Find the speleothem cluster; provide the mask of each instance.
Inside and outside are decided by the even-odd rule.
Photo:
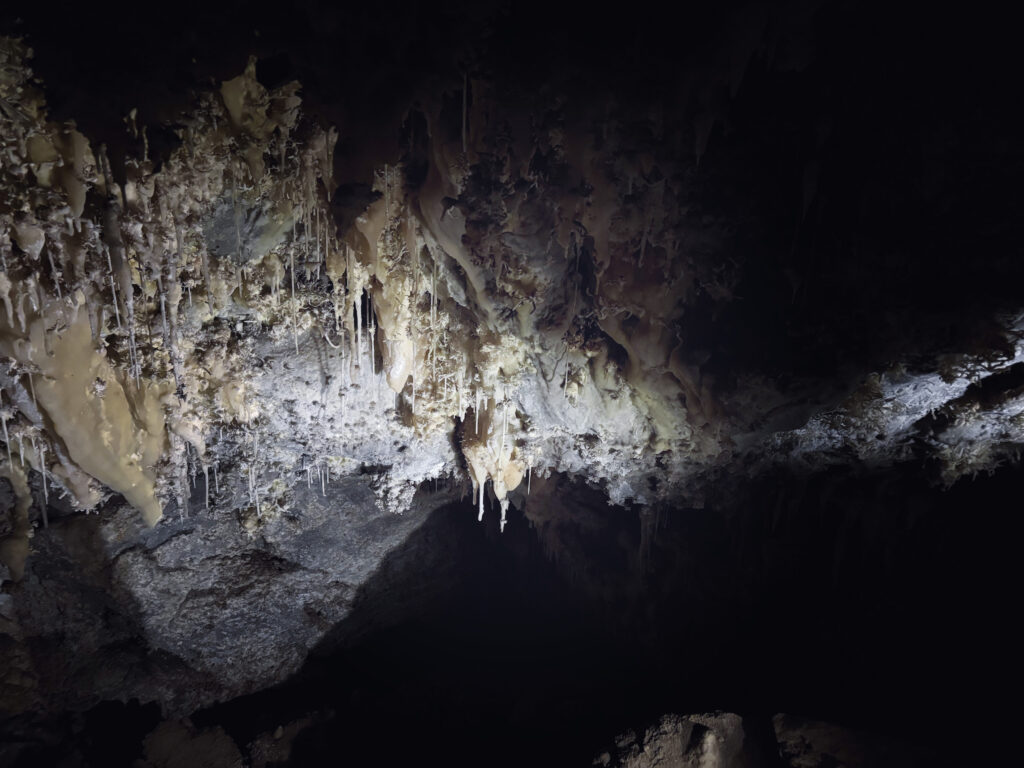
[[[2,470],[18,493],[17,524],[5,543],[5,559],[16,572],[25,554],[33,472],[47,500],[53,494],[79,510],[94,510],[112,493],[121,494],[152,525],[168,512],[186,517],[198,507],[242,509],[253,527],[286,506],[295,482],[322,484],[367,465],[387,467],[379,483],[380,502],[401,513],[418,485],[426,480],[470,481],[482,516],[486,494],[493,492],[504,516],[510,491],[530,484],[532,472],[571,471],[608,484],[612,500],[644,499],[657,456],[707,454],[696,433],[708,424],[698,386],[674,353],[673,328],[688,279],[662,213],[620,220],[618,207],[626,197],[670,198],[671,182],[645,180],[642,159],[621,175],[596,148],[576,155],[549,128],[545,144],[567,178],[562,199],[551,199],[552,169],[540,169],[531,148],[507,145],[502,159],[495,156],[481,98],[464,111],[461,141],[431,140],[426,172],[412,184],[403,163],[382,165],[373,180],[371,201],[350,225],[340,228],[333,203],[335,130],[303,119],[298,82],[269,91],[256,80],[254,63],[215,92],[200,93],[178,129],[180,144],[163,163],[149,157],[145,131],[130,113],[124,127],[143,140],[143,156],[126,158],[123,182],[116,181],[104,146],[94,146],[72,124],[51,122],[23,43],[5,39],[2,48],[3,189],[0,342],[5,457]],[[489,224],[469,206],[487,196]]]
[[[144,148],[117,165],[71,123],[51,121],[24,43],[6,38],[0,44],[0,407],[4,445],[0,468],[18,496],[0,551],[12,574],[20,574],[33,524],[47,525],[47,503],[88,512],[119,493],[152,525],[166,514],[236,512],[251,532],[291,506],[295,485],[326,487],[344,475],[372,470],[379,504],[401,513],[424,482],[460,483],[473,494],[481,517],[492,494],[504,521],[511,494],[529,492],[534,473],[569,472],[602,487],[611,503],[649,503],[700,491],[694,480],[746,456],[743,470],[782,458],[819,462],[850,449],[866,462],[906,457],[910,438],[922,432],[947,469],[946,480],[993,465],[1012,452],[1019,418],[1013,397],[989,413],[962,400],[973,378],[964,368],[912,376],[899,366],[875,373],[834,409],[779,429],[769,416],[795,397],[755,374],[733,382],[726,402],[682,341],[687,303],[698,294],[721,304],[731,302],[739,264],[721,259],[716,249],[729,235],[723,222],[689,217],[692,172],[707,142],[707,119],[693,125],[694,150],[666,141],[658,108],[639,116],[651,140],[639,143],[615,104],[594,104],[592,115],[504,106],[483,81],[465,77],[458,128],[438,100],[410,106],[403,128],[406,153],[365,180],[337,179],[333,154],[340,129],[303,117],[299,82],[268,89],[256,77],[254,60],[241,75],[199,94],[174,127],[178,145],[166,156],[150,157],[146,131],[134,112],[124,116],[125,128]],[[939,434],[921,420],[948,402],[956,413]],[[358,182],[366,188],[362,203],[337,200],[338,188]],[[997,361],[996,371],[1018,359],[1016,346]]]

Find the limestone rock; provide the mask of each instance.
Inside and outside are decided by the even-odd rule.
[[[885,736],[861,730],[787,714],[776,714],[772,720],[783,764],[789,768],[908,768],[941,764],[937,754],[928,752],[920,745],[910,745],[890,736]]]
[[[752,768],[762,765],[759,754],[745,737],[743,719],[736,714],[719,712],[684,716],[666,715],[655,725],[647,729],[643,734],[629,733],[617,738],[615,753],[605,752],[595,760],[593,764],[605,768],[730,768]]]

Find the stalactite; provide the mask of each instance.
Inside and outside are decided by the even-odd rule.
[[[503,404],[502,425],[501,441],[498,455],[499,467],[500,467],[503,460],[506,436],[508,416],[508,404],[506,400]]]
[[[480,490],[479,495],[479,501],[478,522],[482,522],[484,514],[484,497],[486,482],[486,478],[485,476],[479,485]]]
[[[638,262],[638,268],[642,268],[644,260],[648,238],[650,234],[650,230],[653,219],[653,213],[647,217],[645,227],[641,239],[641,245]]]
[[[303,205],[303,265],[305,280],[308,282],[311,276],[309,266],[312,259],[314,245],[311,241],[313,213],[311,200],[308,205]]]
[[[172,292],[172,302],[167,311],[169,328],[168,333],[169,353],[177,391],[182,392],[185,377],[185,365],[178,341],[178,300],[180,296],[180,287],[178,281],[178,268],[182,261],[183,255],[183,240],[180,222],[175,222],[176,248],[175,252],[167,259],[168,283]]]
[[[436,387],[437,374],[436,371],[436,350],[437,334],[436,330],[437,310],[436,286],[437,274],[437,263],[436,259],[432,259],[433,268],[431,277],[430,302],[430,323],[431,345],[430,351],[431,357],[431,377]]]
[[[478,501],[482,513],[488,476],[500,503],[506,495],[503,470],[511,468],[520,421],[509,425],[511,399],[525,412],[538,404],[529,388],[530,365],[557,342],[561,329],[541,324],[572,307],[563,339],[569,354],[581,292],[579,232],[568,208],[559,211],[558,243],[569,242],[561,268],[539,276],[500,243],[478,240],[484,229],[468,231],[462,213],[478,192],[469,184],[469,143],[484,151],[486,120],[470,135],[468,70],[462,93],[462,157],[431,157],[427,182],[404,185],[403,166],[385,165],[373,188],[384,197],[357,214],[353,228],[340,231],[331,206],[331,156],[317,147],[317,127],[303,124],[310,146],[297,146],[277,119],[278,96],[250,99],[223,97],[188,120],[183,144],[158,169],[129,156],[121,184],[114,181],[104,149],[97,151],[98,189],[105,197],[101,223],[89,220],[96,206],[78,218],[25,209],[26,224],[42,232],[52,277],[26,276],[24,265],[12,264],[18,279],[0,277],[0,291],[12,335],[29,333],[45,312],[44,341],[58,340],[63,320],[52,296],[84,289],[89,304],[104,304],[108,282],[118,332],[104,349],[115,371],[107,395],[122,388],[136,412],[148,398],[179,424],[236,423],[253,436],[253,457],[246,470],[251,503],[261,515],[259,473],[297,464],[290,439],[259,459],[250,411],[272,413],[267,435],[312,426],[297,438],[308,456],[320,456],[318,441],[333,440],[349,449],[388,430],[409,434],[397,412],[408,393],[413,438],[430,447],[451,426],[453,405],[460,423],[474,406],[474,435],[461,423],[465,444],[453,450],[480,449]],[[339,379],[323,386],[317,414],[301,399],[295,413],[282,414],[279,394],[296,387],[318,349],[325,355],[325,374]],[[203,469],[205,505],[209,511],[209,464],[213,464],[215,493],[220,494],[216,457],[186,446],[181,471],[197,490],[199,467]],[[652,231],[654,216],[646,211],[616,234],[625,250],[639,241],[640,257],[666,234]],[[186,482],[176,489],[175,464],[182,447],[165,453],[145,466],[162,493],[189,495]],[[44,367],[21,362],[35,403],[33,372],[42,373],[39,402],[46,407],[51,378]],[[282,362],[266,350],[286,335],[289,316],[295,357]],[[299,328],[321,332],[328,349],[313,343],[304,362],[298,339]],[[209,312],[185,310],[181,298],[204,285]],[[244,386],[255,354],[266,359],[252,382],[281,376],[280,386]],[[324,269],[332,287],[327,297],[312,280],[299,288],[298,267],[312,273],[320,278]],[[96,346],[102,348],[110,317],[90,313]],[[3,432],[11,462],[13,437],[24,427],[7,412]],[[331,475],[323,457],[306,468],[308,484],[315,466],[324,494]],[[498,436],[497,409],[479,418],[487,403],[483,384],[501,412],[500,443],[495,455],[492,437]],[[562,395],[575,371],[574,392],[587,372],[566,359]],[[379,396],[382,377],[397,389],[394,412]],[[494,225],[510,233],[522,230],[518,211]],[[409,480],[396,453],[391,488]],[[164,365],[169,360],[180,401],[173,403]],[[72,244],[86,255],[72,254],[64,230],[85,232]],[[359,434],[331,435],[335,419],[344,428],[358,426]],[[370,382],[361,367],[364,340],[370,356]],[[638,397],[649,423],[657,420],[654,407]],[[381,334],[383,370],[376,369],[377,332]],[[286,267],[291,289],[287,308],[282,299]],[[517,310],[536,298],[536,317]],[[331,300],[336,326],[333,334],[324,300]],[[461,459],[445,453],[442,474]],[[505,298],[522,328],[507,322]],[[163,347],[151,337],[156,322],[163,331]],[[422,337],[428,321],[424,290],[429,289],[429,340]],[[255,333],[232,333],[229,328],[239,322]],[[45,262],[37,256],[27,265],[40,270]],[[616,267],[605,262],[597,272],[610,274]],[[626,413],[615,413],[614,424],[627,423]],[[427,403],[416,403],[426,381]],[[148,427],[139,419],[131,428],[143,433]],[[565,278],[573,281],[571,305],[569,299]],[[556,296],[555,304],[543,306],[544,296]],[[529,494],[534,455],[526,475]],[[258,136],[265,124],[272,138]],[[136,314],[134,295],[143,297]],[[583,206],[577,211],[591,227]],[[628,408],[627,397],[614,406]]]
[[[34,379],[31,371],[29,371],[27,375],[29,380],[32,399],[34,408],[38,411],[38,405],[36,397],[36,393],[34,383]]]
[[[201,265],[207,298],[207,304],[211,313],[216,312],[213,300],[214,299],[212,286],[210,276],[209,256],[204,245],[200,250]]]
[[[314,209],[315,218],[314,229],[314,233],[316,264],[316,278],[319,279],[319,273],[321,260],[320,243],[320,208],[317,204]]]
[[[9,465],[13,467],[13,463],[10,438],[8,431],[8,421],[11,417],[11,415],[7,410],[0,407],[0,421],[2,425],[5,443],[7,449],[8,461]],[[0,396],[0,404],[2,404],[2,396]]]
[[[26,298],[26,293],[22,292],[19,292],[16,304],[16,312],[20,328],[22,334],[26,333],[27,328],[26,323],[26,315],[24,307],[24,302]]]
[[[243,259],[240,228],[241,227],[240,218],[240,212],[237,197],[236,169],[233,166],[229,168],[230,172],[230,183],[231,199],[233,208],[236,239],[236,258],[238,263],[242,263]]]
[[[46,447],[42,439],[38,445],[38,455],[39,469],[42,479],[42,486],[44,498],[42,509],[42,513],[44,528],[48,528],[48,516],[47,512],[48,504],[48,490],[45,457]]]
[[[118,300],[113,267],[109,247],[104,248],[106,254],[109,273],[109,277],[112,295],[112,302],[114,307],[116,320],[118,329],[121,330],[121,326],[120,313],[118,307]]]
[[[14,286],[12,284],[5,271],[0,271],[0,298],[4,303],[7,319],[7,325],[13,328],[14,324],[14,320],[13,307],[10,296],[10,292]],[[5,264],[4,269],[7,269]]]
[[[371,365],[371,376],[375,378],[376,376],[375,361],[375,336],[376,328],[374,315],[371,304],[368,310],[370,324],[369,331],[369,354]]]
[[[165,349],[169,349],[170,344],[169,333],[166,310],[166,294],[164,289],[162,276],[158,272],[155,276],[156,282],[158,289],[161,314],[162,336]]]
[[[297,310],[296,305],[297,304],[295,282],[295,272],[294,247],[289,249],[290,259],[291,283],[291,298],[290,302],[291,306],[293,338],[296,357],[299,354]]]
[[[57,292],[58,300],[63,300],[60,284],[60,272],[57,268],[53,260],[53,254],[52,249],[48,249],[47,254],[51,270],[52,281]]]

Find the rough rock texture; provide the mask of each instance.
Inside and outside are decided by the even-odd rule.
[[[422,518],[417,489],[449,482],[474,495],[481,516],[493,496],[502,521],[538,477],[570,476],[616,505],[700,507],[713,489],[770,473],[917,462],[943,486],[1018,459],[1024,440],[1019,234],[1020,186],[1000,187],[1021,171],[1021,157],[1008,151],[1018,127],[983,100],[998,78],[978,74],[938,42],[939,62],[900,53],[920,20],[895,18],[877,60],[859,58],[875,23],[813,3],[747,5],[670,27],[637,12],[579,32],[579,17],[471,7],[393,15],[385,9],[275,13],[251,40],[221,45],[235,18],[125,37],[130,54],[98,56],[90,26],[68,34],[83,62],[57,64],[63,42],[0,37],[0,536],[4,706],[83,707],[101,696],[154,699],[172,711],[279,682],[344,615],[352,591]],[[113,61],[131,72],[109,89],[103,76]],[[80,64],[96,84],[74,96]],[[522,33],[537,34],[537,55],[523,55]],[[635,56],[639,78],[622,71],[623,50]],[[884,130],[894,112],[902,130]]]
[[[396,162],[383,162],[370,179],[339,179],[334,154],[339,132],[302,116],[298,81],[267,87],[258,81],[256,61],[214,91],[197,92],[174,126],[178,146],[151,157],[146,126],[125,118],[142,154],[119,159],[117,175],[108,156],[68,123],[49,120],[41,91],[30,77],[24,43],[5,41],[5,188],[13,203],[5,213],[3,349],[6,358],[4,423],[20,468],[25,462],[78,509],[95,509],[109,491],[121,493],[153,524],[169,503],[186,513],[190,480],[221,465],[243,470],[247,496],[227,503],[255,508],[287,502],[288,478],[310,465],[343,474],[364,463],[387,468],[380,503],[400,512],[419,482],[451,475],[493,492],[503,507],[528,473],[562,471],[599,483],[612,503],[654,503],[683,494],[698,499],[708,473],[762,462],[897,461],[924,450],[939,461],[945,483],[1005,461],[1019,441],[1013,366],[1019,359],[1020,319],[996,306],[987,318],[989,336],[972,338],[973,349],[925,349],[931,371],[896,355],[883,364],[857,356],[835,369],[785,379],[707,347],[703,316],[735,313],[737,285],[749,278],[734,223],[715,212],[694,213],[707,190],[697,172],[717,110],[693,121],[654,102],[639,112],[616,93],[584,106],[561,95],[562,82],[524,102],[519,91],[500,95],[487,78],[465,78],[457,113],[441,91],[410,106],[395,131],[404,144]],[[673,131],[696,132],[694,149],[670,140]],[[985,377],[993,391],[980,400],[966,391]],[[9,545],[26,536],[22,511]],[[817,187],[804,184],[805,215]],[[749,235],[768,225],[755,215]]]
[[[758,750],[760,745],[752,746],[744,731],[743,718],[731,713],[711,713],[684,716],[666,715],[655,725],[649,728],[639,737],[633,732],[617,738],[615,754],[605,753],[594,761],[594,765],[627,768],[751,768],[764,765]]]
[[[947,764],[938,759],[938,750],[930,751],[903,743],[893,738],[835,724],[817,721],[786,714],[777,714],[771,719],[776,741],[751,739],[744,729],[750,729],[750,720],[729,712],[686,716],[666,715],[640,735],[630,732],[618,737],[614,749],[599,756],[592,764],[612,768],[750,768],[754,766],[783,766],[787,768],[891,768]]]
[[[324,715],[314,715],[278,726],[272,733],[264,733],[248,745],[248,753],[250,757],[252,768],[271,768],[276,764],[286,764],[291,754],[294,740],[306,729],[324,719]]]
[[[864,731],[786,714],[776,714],[772,720],[783,764],[791,768],[859,767],[896,768],[900,766],[924,766],[938,764],[940,749],[928,750]]]
[[[144,739],[145,759],[137,764],[139,768],[242,768],[243,760],[236,745],[220,728],[196,729],[187,721],[165,721]]]
[[[370,489],[356,477],[334,483],[326,496],[301,484],[295,491],[301,505],[264,526],[258,538],[250,535],[236,515],[196,515],[147,529],[127,505],[106,515],[100,525],[84,517],[63,518],[37,539],[38,556],[31,559],[19,587],[13,626],[21,628],[17,638],[31,659],[28,672],[12,664],[4,680],[20,694],[7,701],[30,701],[49,710],[85,709],[106,698],[160,701],[169,712],[187,713],[205,704],[256,690],[297,670],[312,647],[348,613],[358,587],[375,571],[385,554],[400,544],[423,520],[428,509],[447,500],[443,495],[419,502],[404,516],[376,509]]]

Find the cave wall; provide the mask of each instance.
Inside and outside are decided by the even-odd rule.
[[[885,570],[921,561],[916,537],[942,499],[886,479],[890,467],[946,489],[1018,462],[1021,442],[1020,157],[1003,34],[936,9],[926,15],[868,4],[814,2],[681,7],[683,24],[645,10],[609,15],[523,5],[334,9],[299,2],[291,12],[180,7],[160,25],[126,11],[112,53],[106,17],[89,9],[4,11],[0,47],[0,388],[0,552],[9,709],[88,707],[99,696],[150,699],[174,712],[281,681],[349,614],[353,592],[425,518],[432,484],[471,498],[478,515],[536,525],[541,541],[594,601],[670,603],[680,597],[640,589],[685,577],[698,614],[725,627],[737,611],[786,610],[752,585],[843,582],[851,556]],[[792,564],[786,520],[826,513],[828,562]],[[854,492],[877,479],[912,499],[900,510]],[[702,526],[720,560],[702,559],[671,526]],[[253,633],[252,613],[275,617]],[[627,616],[644,627],[642,604]],[[630,545],[607,546],[610,530]]]

